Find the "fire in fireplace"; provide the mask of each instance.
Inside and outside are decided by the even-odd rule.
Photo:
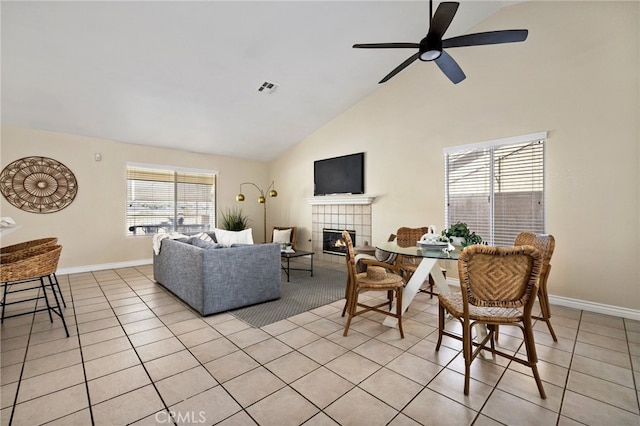
[[[346,244],[342,237],[342,230],[323,228],[323,253],[345,256],[346,254]],[[351,237],[353,245],[356,246],[356,232],[351,230],[347,230]]]

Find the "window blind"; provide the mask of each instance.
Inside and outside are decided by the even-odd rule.
[[[156,168],[127,165],[127,210],[126,215],[127,235],[144,235],[175,231],[187,234],[213,230],[215,222],[215,192],[216,176],[215,172],[175,170],[162,166]]]
[[[525,231],[545,233],[544,208],[544,146],[547,134],[535,134],[528,138],[522,137],[464,147],[446,149],[445,154],[445,207],[446,227],[458,222],[465,222],[471,230],[482,237],[488,244],[500,246],[511,246],[519,233]]]

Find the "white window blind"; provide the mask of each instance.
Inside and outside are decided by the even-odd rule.
[[[461,147],[445,149],[445,205],[446,227],[458,222],[465,222],[471,230],[482,237],[488,244],[500,246],[511,246],[519,233],[525,231],[545,233],[544,208],[544,148],[546,133],[538,134]]]
[[[216,176],[215,172],[195,170],[173,169],[162,166],[151,166],[127,165],[127,211],[126,215],[127,235],[146,235],[158,233],[175,231],[187,234],[213,230],[215,222],[215,194]]]

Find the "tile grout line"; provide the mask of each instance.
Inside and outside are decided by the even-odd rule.
[[[164,407],[172,420],[174,425],[177,426],[176,422],[170,414],[170,411],[164,399],[158,389],[155,382],[151,376],[140,356],[136,348],[131,341],[129,334],[124,327],[118,315],[115,311],[110,299],[107,296],[98,278],[91,272],[108,304],[126,337],[141,365]],[[139,299],[139,296],[126,280],[114,269],[115,274],[121,279],[124,284],[135,293]],[[118,397],[124,394],[120,394],[101,402],[102,403]],[[147,308],[151,309],[144,300],[140,298]],[[141,419],[137,419],[133,422],[141,421],[144,417]],[[134,391],[141,388],[131,390],[127,393]],[[88,388],[88,381],[87,383],[87,390]]]
[[[91,396],[89,390],[83,351],[82,350],[82,343],[80,337],[80,333],[77,315],[74,297],[70,279],[67,275],[67,281],[69,284],[69,293],[71,297],[70,301],[73,308],[73,314],[75,321],[75,325],[77,333],[78,346],[80,354],[83,372],[85,389],[87,396],[88,405],[91,422],[92,425],[95,425],[91,401]]]
[[[29,336],[27,339],[27,343],[25,349],[25,353],[23,358],[22,363],[21,369],[15,394],[10,417],[8,424],[9,426],[12,424],[20,389],[22,383],[22,379],[26,362],[26,360],[29,350],[29,344],[31,340],[31,336],[33,328],[35,322],[36,312],[33,312],[32,315],[31,325],[29,331]],[[36,308],[37,306],[37,299],[36,301]]]

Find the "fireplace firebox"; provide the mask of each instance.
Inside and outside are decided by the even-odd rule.
[[[347,248],[345,242],[342,237],[342,230],[335,229],[323,228],[323,253],[335,255],[345,256]],[[353,246],[357,245],[356,244],[356,232],[353,230],[347,230],[351,238]]]

